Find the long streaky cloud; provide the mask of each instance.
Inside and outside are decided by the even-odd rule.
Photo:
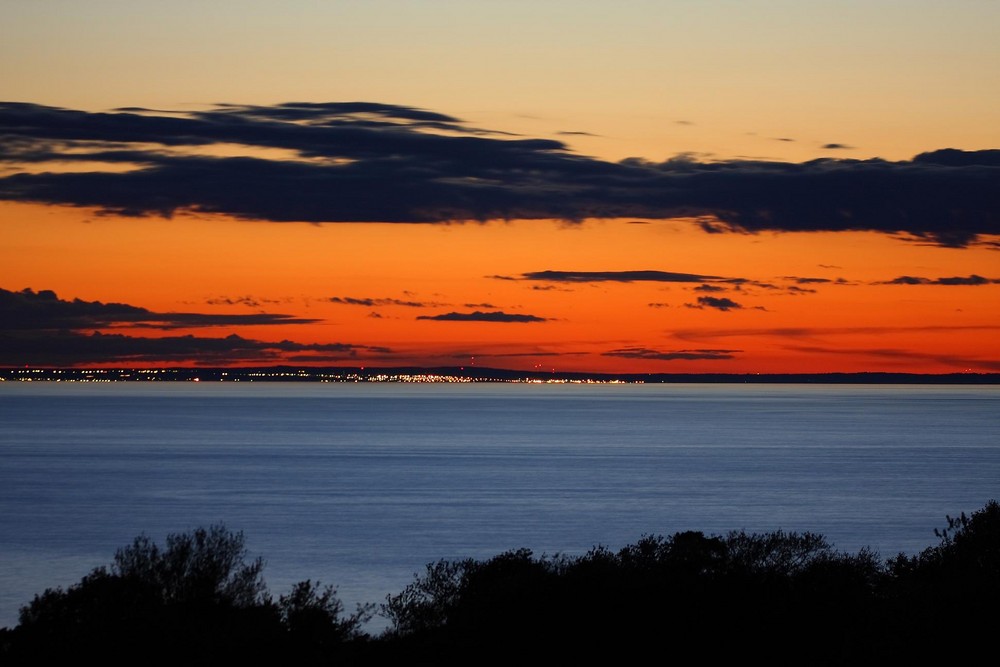
[[[579,283],[602,282],[620,282],[624,283],[637,282],[699,283],[717,282],[734,283],[743,283],[744,279],[653,270],[603,271],[566,271],[546,270],[542,271],[521,273],[520,280]]]
[[[440,304],[415,301],[402,300],[393,298],[372,298],[366,297],[362,298],[350,297],[331,297],[326,300],[332,303],[347,305],[354,305],[371,307],[382,306],[423,307],[434,306]]]
[[[719,310],[724,312],[734,310],[741,309],[742,305],[728,298],[720,297],[703,296],[698,298],[696,304],[687,304],[688,307],[702,309],[706,308]]]
[[[234,362],[246,362],[271,363],[280,361],[290,353],[299,353],[298,359],[329,360],[333,358],[349,360],[357,357],[361,353],[379,356],[391,353],[390,348],[343,343],[305,344],[287,340],[272,342],[249,339],[233,334],[223,337],[170,336],[164,337],[144,337],[96,332],[86,334],[74,331],[47,331],[39,332],[5,331],[0,328],[0,365],[13,366],[64,365],[69,366],[98,363],[150,363],[194,362],[200,365],[227,365]]]
[[[987,278],[974,274],[964,277],[960,276],[944,277],[933,279],[915,276],[900,276],[892,280],[874,283],[875,284],[898,285],[934,285],[957,286],[977,286],[991,284],[1000,284],[1000,278]]]
[[[77,330],[128,326],[146,328],[168,329],[225,326],[312,324],[321,320],[295,317],[291,315],[267,313],[240,314],[174,313],[158,313],[139,307],[126,304],[75,299],[70,301],[60,299],[54,291],[26,289],[16,292],[0,288],[0,330]]]
[[[422,320],[446,321],[455,322],[482,322],[505,323],[523,323],[546,322],[547,318],[526,314],[513,314],[500,311],[475,311],[471,312],[452,312],[429,316],[419,316],[415,319]]]
[[[74,365],[98,363],[139,363],[143,364],[189,362],[226,365],[236,362],[274,363],[295,354],[296,358],[317,361],[335,359],[353,359],[364,353],[365,357],[391,355],[392,350],[385,347],[336,342],[332,343],[300,343],[288,340],[262,341],[231,334],[221,337],[184,335],[150,337],[130,335],[132,330],[165,329],[223,326],[227,327],[272,324],[300,324],[320,321],[273,314],[221,315],[194,313],[156,313],[140,307],[119,303],[60,299],[53,291],[25,289],[17,292],[0,289],[0,365],[10,366],[35,365]],[[129,328],[130,333],[118,333]]]
[[[220,105],[195,112],[127,108],[101,113],[14,102],[0,103],[0,160],[5,176],[0,179],[0,200],[93,207],[105,214],[126,216],[169,215],[190,211],[277,222],[385,222],[430,223],[493,219],[696,218],[707,232],[814,231],[870,231],[905,235],[943,246],[964,247],[1000,234],[1000,150],[934,150],[902,161],[823,158],[802,163],[756,160],[700,161],[689,154],[657,163],[635,158],[612,162],[575,154],[562,141],[512,137],[470,127],[458,118],[428,110],[371,102],[287,103],[268,106]],[[212,148],[244,146],[245,155],[222,157]],[[87,163],[87,170],[66,169],[66,164]]]
[[[608,356],[624,358],[663,361],[692,360],[721,360],[732,359],[739,350],[717,349],[703,349],[663,351],[640,347],[627,347],[604,352],[602,356]]]

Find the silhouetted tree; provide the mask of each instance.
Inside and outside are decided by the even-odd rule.
[[[230,531],[220,524],[206,528],[197,528],[191,532],[171,534],[166,537],[166,546],[162,550],[145,535],[138,536],[131,545],[117,551],[110,569],[112,575],[127,580],[133,580],[151,586],[164,604],[181,603],[221,604],[236,607],[249,607],[267,602],[267,591],[262,575],[264,561],[260,558],[245,562],[248,556],[243,533]]]
[[[934,531],[940,542],[915,556],[898,555],[887,562],[891,577],[884,593],[886,624],[880,636],[879,646],[882,653],[911,656],[922,659],[973,660],[983,650],[996,650],[992,639],[1000,622],[1000,504],[993,500],[969,516],[963,513],[956,517],[946,516],[948,527]],[[962,641],[950,641],[960,636]]]
[[[447,623],[449,616],[460,597],[467,571],[473,567],[476,562],[472,559],[451,562],[443,559],[427,565],[423,576],[418,576],[398,594],[387,596],[386,601],[380,608],[380,613],[392,622],[394,634],[407,635],[439,629]]]
[[[442,665],[522,659],[525,655],[569,661],[648,659],[652,650],[705,654],[714,660],[764,661],[771,665],[843,665],[874,662],[969,661],[992,649],[1000,614],[1000,505],[993,501],[969,516],[947,517],[947,527],[937,532],[939,543],[914,556],[899,555],[883,563],[871,549],[848,555],[837,551],[820,534],[782,532],[710,536],[692,530],[667,537],[647,535],[615,552],[599,545],[580,557],[537,556],[523,548],[485,559],[434,562],[397,595],[388,595],[379,612],[393,623],[390,631],[374,639],[360,631],[374,609],[366,604],[347,616],[334,588],[306,579],[272,602],[263,583],[261,559],[248,559],[242,535],[217,526],[169,536],[162,549],[143,535],[116,553],[110,566],[97,568],[67,589],[48,589],[22,608],[18,627],[0,633],[0,663],[17,664],[99,657],[105,662],[123,662],[155,651],[157,661],[194,663],[268,660],[312,664],[379,664],[405,661]]]
[[[279,597],[278,606],[282,621],[296,643],[323,646],[342,642],[349,639],[357,639],[361,637],[361,627],[371,618],[375,605],[359,605],[355,613],[345,617],[342,603],[336,596],[336,589],[332,586],[321,587],[321,583],[304,580],[293,585],[290,593]]]
[[[75,658],[90,655],[121,659],[156,646],[157,658],[202,661],[274,656],[309,645],[314,653],[359,635],[359,627],[368,617],[364,611],[342,619],[342,606],[331,586],[324,589],[308,581],[298,583],[276,604],[270,599],[262,575],[263,559],[249,559],[242,534],[216,525],[168,535],[162,548],[143,534],[116,552],[110,566],[97,568],[67,589],[48,589],[23,608],[11,642],[21,657]]]

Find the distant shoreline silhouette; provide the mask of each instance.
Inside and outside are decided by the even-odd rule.
[[[138,382],[161,381],[278,382],[374,382],[429,383],[492,382],[509,383],[654,383],[797,384],[918,384],[965,385],[1000,384],[1000,373],[980,373],[968,372],[936,374],[874,372],[834,373],[756,373],[740,374],[718,373],[598,373],[551,371],[531,371],[478,367],[387,367],[383,368],[270,366],[266,367],[212,368],[0,368],[0,381],[75,381],[82,382],[111,381]]]

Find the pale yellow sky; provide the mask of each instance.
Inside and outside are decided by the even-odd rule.
[[[583,153],[613,160],[633,155],[656,161],[685,151],[722,157],[747,156],[797,161],[822,156],[905,159],[923,151],[947,147],[975,149],[1000,145],[1000,3],[984,0],[930,1],[785,0],[533,1],[382,0],[319,2],[96,0],[1,1],[0,8],[0,54],[4,99],[93,110],[125,106],[185,108],[219,102],[258,103],[361,100],[416,106],[456,116],[482,127],[561,139]],[[599,136],[562,135],[558,132],[584,132]],[[829,143],[852,148],[823,149]]]

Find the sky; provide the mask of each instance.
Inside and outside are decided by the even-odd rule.
[[[476,366],[545,371],[656,373],[999,372],[1000,357],[1000,3],[987,0],[690,1],[684,0],[264,1],[0,0],[0,367],[344,366]]]

